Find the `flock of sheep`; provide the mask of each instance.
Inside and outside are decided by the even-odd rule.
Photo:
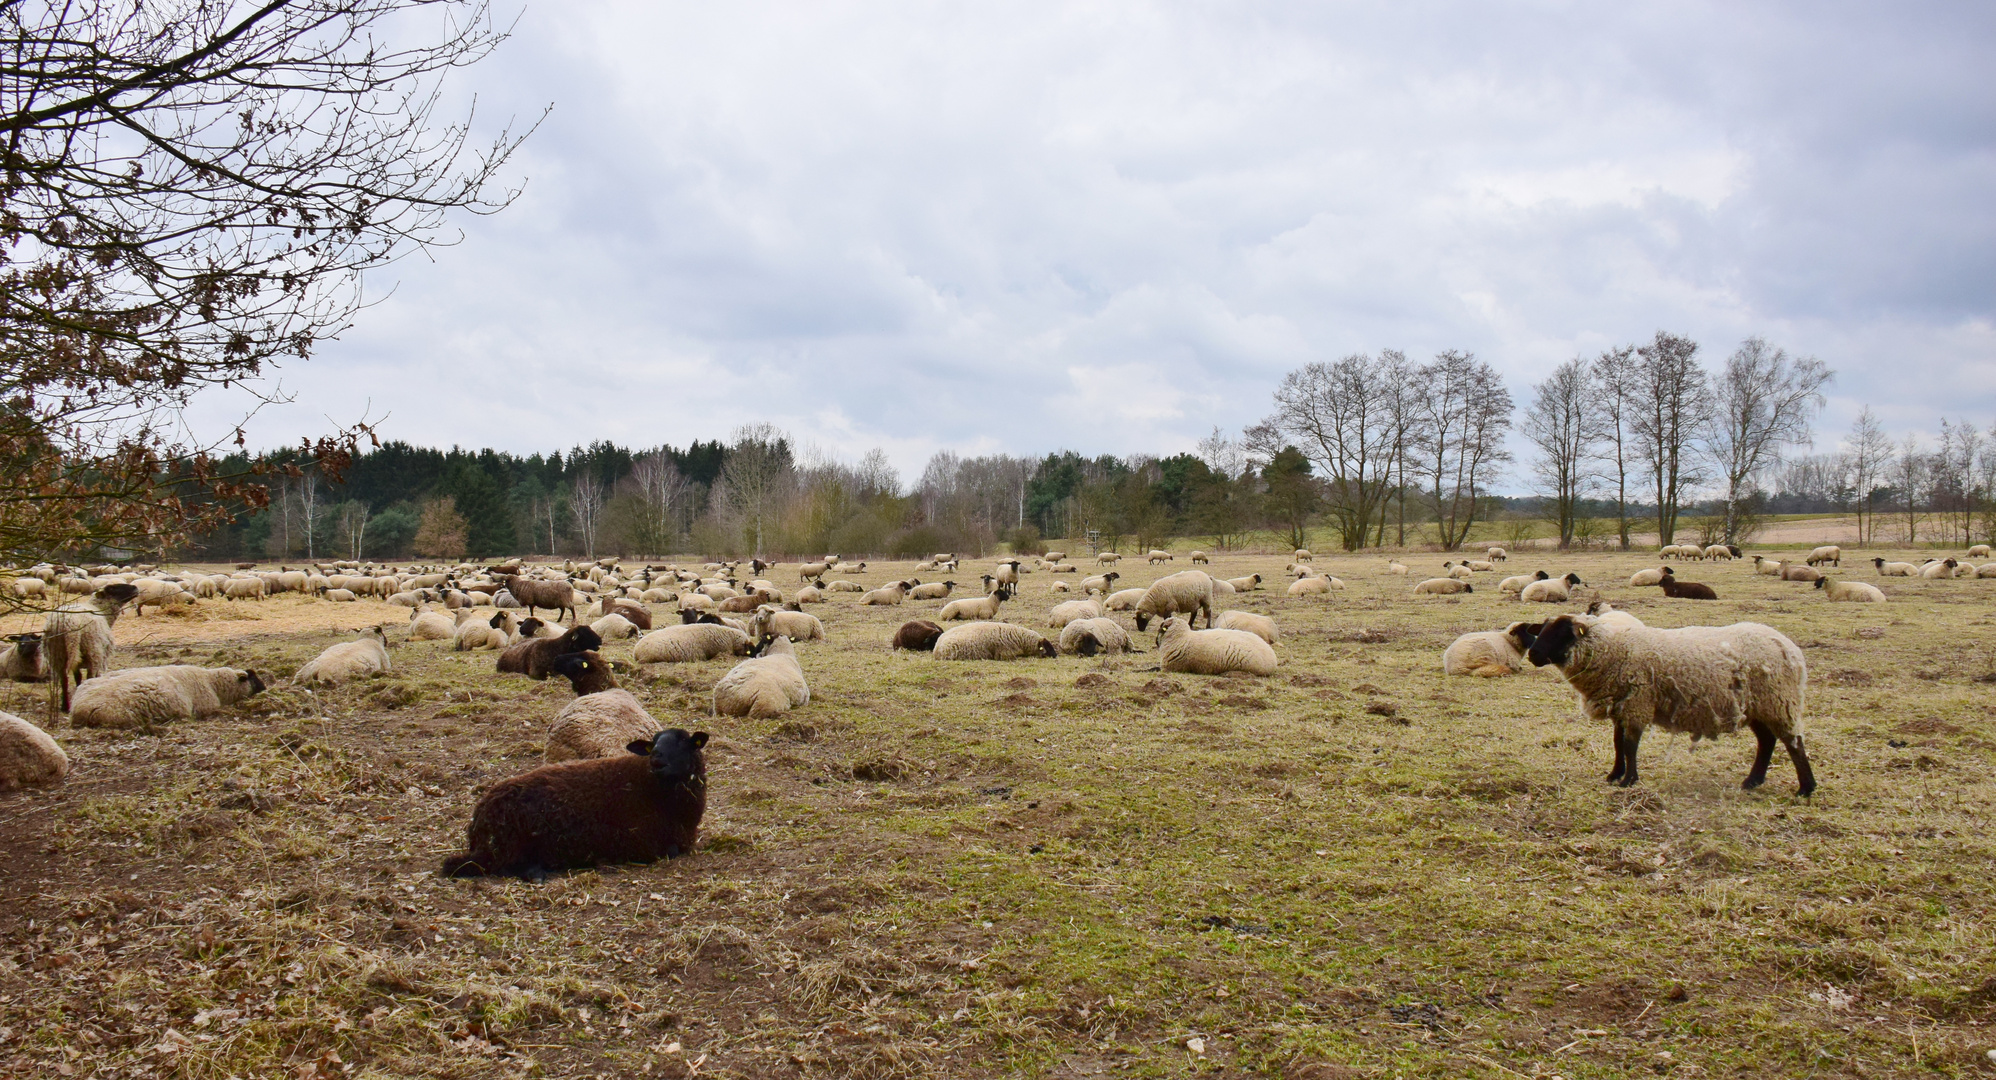
[[[1121,555],[1100,553],[1090,576],[1058,550],[1037,558],[1001,558],[959,595],[960,560],[946,552],[919,563],[913,576],[871,586],[855,581],[867,568],[832,556],[799,566],[795,591],[786,596],[761,561],[623,569],[616,560],[531,567],[519,563],[403,570],[346,563],[305,571],[196,575],[35,567],[14,578],[20,598],[78,596],[48,612],[41,633],[15,635],[0,653],[0,672],[17,681],[48,681],[50,708],[80,726],[140,729],[213,714],[266,689],[257,671],[177,665],[110,670],[114,626],[122,612],[210,597],[236,603],[291,591],[343,603],[365,595],[410,609],[405,640],[449,642],[455,651],[493,651],[497,673],[567,680],[575,696],[550,724],[541,767],[493,786],[473,809],[466,851],[444,862],[445,873],[537,876],[568,867],[669,857],[691,848],[705,804],[704,733],[666,726],[619,684],[605,643],[633,639],[631,658],[638,665],[739,659],[712,687],[715,716],[767,718],[810,704],[810,683],[798,644],[826,641],[825,622],[805,609],[850,592],[860,607],[938,604],[930,617],[906,620],[882,645],[946,662],[1124,654],[1154,624],[1158,669],[1197,675],[1273,675],[1281,633],[1274,617],[1231,608],[1231,597],[1262,589],[1263,575],[1215,578],[1204,552],[1144,587],[1119,589]],[[1816,787],[1803,739],[1806,662],[1794,642],[1762,623],[1660,629],[1597,599],[1585,610],[1463,635],[1442,653],[1445,675],[1502,676],[1533,666],[1555,666],[1579,697],[1584,715],[1612,723],[1616,754],[1610,782],[1634,784],[1638,743],[1649,726],[1705,739],[1746,728],[1759,740],[1746,788],[1762,784],[1776,743],[1787,749],[1805,797]],[[48,733],[18,717],[0,712],[0,787],[54,783],[68,772],[67,758]],[[391,670],[389,632],[384,624],[326,649],[292,676],[298,685],[335,685]],[[1753,557],[1756,572],[1815,584],[1829,600],[1883,602],[1886,594],[1868,583],[1831,578],[1819,567],[1841,565],[1842,550],[1826,545],[1798,564]],[[1523,603],[1573,603],[1585,584],[1578,572],[1503,577],[1496,590]],[[1444,562],[1444,574],[1412,585],[1415,597],[1464,593],[1510,558],[1503,548],[1490,548],[1483,559]],[[1287,564],[1287,598],[1342,592],[1346,585],[1298,549]],[[1659,587],[1667,599],[1711,600],[1717,591],[1664,565],[1633,574],[1629,585]],[[1918,565],[1872,560],[1880,576],[1996,577],[1996,562],[1977,568],[1948,557]],[[1010,620],[1035,573],[1047,575],[1045,629]],[[1737,547],[1671,546],[1664,558],[1725,561],[1742,557]],[[1143,557],[1153,567],[1176,560],[1172,552],[1154,549]],[[1386,573],[1413,577],[1396,558]]]

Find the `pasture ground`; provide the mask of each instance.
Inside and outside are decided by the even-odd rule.
[[[1626,587],[1644,556],[1513,557],[1505,572],[1573,570],[1655,626],[1762,620],[1796,639],[1811,661],[1810,744],[1822,788],[1804,802],[1781,755],[1765,789],[1741,792],[1751,738],[1693,746],[1654,732],[1643,746],[1641,787],[1609,789],[1610,741],[1550,670],[1493,680],[1441,677],[1440,653],[1453,636],[1563,609],[1502,600],[1489,573],[1469,597],[1412,597],[1408,586],[1446,556],[1408,555],[1414,579],[1385,575],[1385,557],[1317,558],[1350,586],[1329,599],[1285,599],[1282,556],[1221,556],[1212,571],[1272,579],[1237,605],[1276,616],[1284,635],[1279,673],[1269,680],[1160,675],[1149,635],[1129,658],[953,664],[884,649],[893,627],[940,605],[862,608],[851,593],[816,608],[832,640],[800,648],[814,700],[776,721],[707,719],[707,691],[729,662],[657,667],[623,678],[663,723],[710,730],[711,803],[699,852],[665,864],[574,873],[542,883],[437,880],[482,787],[533,766],[567,686],[493,675],[492,658],[429,642],[398,645],[392,674],[316,694],[281,687],[224,716],[143,734],[57,728],[76,769],[66,786],[0,801],[0,1074],[23,1077],[916,1077],[1996,1076],[1996,845],[1990,833],[1996,741],[1989,644],[1996,580],[1886,581],[1887,606],[1842,605],[1734,563],[1680,568],[1724,597],[1703,605]],[[292,598],[121,621],[119,666],[175,662],[249,666],[281,678],[356,625],[407,622],[403,609]],[[1005,617],[1043,624],[1050,576],[1033,573]],[[41,687],[5,686],[0,707],[41,721]],[[1120,565],[1126,586],[1187,566]],[[908,574],[909,564],[873,564],[865,583]]]

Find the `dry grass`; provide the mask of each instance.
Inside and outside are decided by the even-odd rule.
[[[395,648],[393,675],[313,695],[281,688],[233,714],[148,736],[61,729],[77,770],[66,788],[0,800],[0,1071],[11,1076],[1270,1076],[1987,1075],[1996,1019],[1992,895],[1990,625],[1993,581],[1888,581],[1889,606],[1837,605],[1737,564],[1682,568],[1726,598],[1703,606],[1624,586],[1637,557],[1555,559],[1656,625],[1764,620],[1800,642],[1812,662],[1811,744],[1823,788],[1805,803],[1782,762],[1761,793],[1740,792],[1751,740],[1698,745],[1651,736],[1638,790],[1607,789],[1608,733],[1578,719],[1556,674],[1444,680],[1438,656],[1453,635],[1522,617],[1483,574],[1473,596],[1415,599],[1379,558],[1318,560],[1352,586],[1326,601],[1259,592],[1239,601],[1281,622],[1283,668],[1270,680],[1159,675],[1153,656],[954,665],[883,649],[892,627],[939,605],[862,609],[850,593],[819,609],[832,641],[800,649],[814,701],[777,721],[705,720],[705,694],[727,663],[656,667],[625,681],[664,722],[710,729],[714,795],[700,852],[674,863],[571,874],[543,885],[435,880],[483,785],[531,766],[567,688],[492,676],[491,657],[424,642]],[[207,601],[198,615],[121,622],[121,664],[228,661],[284,675],[382,607],[279,600],[241,614]],[[1054,601],[1037,573],[1005,614],[1035,625]],[[1213,571],[1279,577],[1282,558],[1227,557]],[[5,687],[0,708],[41,717],[39,687]],[[1125,585],[1150,581],[1160,570],[1124,563]],[[870,583],[908,572],[876,564]]]

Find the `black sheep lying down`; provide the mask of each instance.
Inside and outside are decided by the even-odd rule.
[[[530,881],[543,881],[549,872],[608,863],[647,862],[679,856],[692,850],[706,803],[706,773],[702,749],[709,735],[673,728],[628,744],[631,755],[560,762],[500,781],[479,800],[469,827],[466,853],[443,860],[444,876],[514,875]]]

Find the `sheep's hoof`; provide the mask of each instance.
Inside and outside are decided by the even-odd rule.
[[[1763,785],[1765,781],[1765,777],[1754,776],[1750,775],[1741,784],[1742,790],[1753,790]]]

